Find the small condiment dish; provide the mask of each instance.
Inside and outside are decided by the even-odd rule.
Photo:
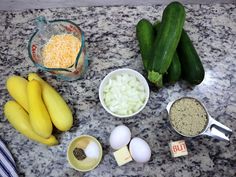
[[[71,167],[81,172],[84,172],[92,170],[97,167],[100,162],[102,158],[102,147],[98,140],[94,137],[89,135],[81,135],[81,136],[74,138],[69,144],[67,151],[67,159]],[[85,153],[87,148],[88,150],[87,152],[90,154],[83,153],[83,155],[81,159],[77,157],[76,158],[74,151],[75,149],[79,149],[83,152],[84,151]],[[84,158],[84,154],[86,154],[85,156]],[[92,147],[91,145],[92,143]]]
[[[109,113],[115,117],[121,118],[125,118],[134,116],[144,109],[148,101],[150,92],[148,84],[145,78],[138,72],[132,69],[127,68],[123,68],[121,69],[117,69],[113,71],[106,75],[104,79],[102,81],[99,88],[99,98],[102,105],[105,110]],[[120,75],[123,74],[128,74],[131,76],[135,76],[136,79],[140,82],[144,89],[145,95],[145,100],[140,108],[136,111],[130,114],[120,115],[111,111],[106,104],[104,100],[104,89],[105,87],[108,83],[110,79],[115,77],[116,75]]]

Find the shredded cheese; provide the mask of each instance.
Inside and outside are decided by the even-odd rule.
[[[81,43],[79,39],[71,34],[62,34],[60,35],[53,35],[48,42],[43,48],[43,52],[42,54],[44,59],[43,62],[44,66],[48,67],[49,68],[64,68],[69,67],[74,64],[75,61],[81,46]]]

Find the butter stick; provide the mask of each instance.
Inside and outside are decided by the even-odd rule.
[[[188,155],[188,153],[186,145],[184,140],[179,140],[181,141],[175,141],[174,143],[172,140],[169,144],[170,149],[172,157],[178,157]]]
[[[132,158],[129,151],[127,146],[126,146],[122,147],[122,148],[118,150],[113,153],[116,161],[119,166],[121,166],[133,160],[132,159]]]

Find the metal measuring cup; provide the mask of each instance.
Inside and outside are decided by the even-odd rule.
[[[200,101],[195,98],[189,97],[183,97],[181,98],[176,100],[168,103],[167,107],[166,108],[168,113],[168,117],[171,125],[174,130],[179,134],[186,137],[195,137],[201,135],[205,135],[216,138],[216,139],[229,141],[229,139],[232,133],[232,130],[214,119],[211,117],[206,108]],[[204,109],[206,113],[207,117],[207,121],[206,121],[204,129],[198,134],[193,136],[186,135],[182,133],[174,127],[171,121],[170,112],[171,109],[173,104],[178,101],[184,98],[189,98],[194,100],[198,102]]]

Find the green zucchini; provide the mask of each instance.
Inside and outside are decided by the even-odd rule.
[[[169,67],[166,74],[165,73],[166,81],[169,83],[174,83],[178,81],[179,79],[180,81],[181,75],[181,64],[179,60],[179,58],[177,52],[175,52],[170,66]]]
[[[162,20],[153,48],[153,59],[148,61],[148,80],[154,84],[158,87],[162,87],[163,85],[163,76],[167,71],[171,63],[179,41],[183,27],[185,19],[185,10],[182,4],[178,2],[172,2],[165,8],[162,16]]]
[[[138,23],[136,27],[136,35],[139,43],[140,51],[144,67],[144,68],[147,72],[148,68],[148,61],[152,59],[152,48],[155,38],[155,31],[152,24],[149,21],[145,19],[141,19]]]
[[[177,49],[177,50],[182,68],[182,78],[190,83],[195,85],[199,84],[203,81],[205,73],[203,66],[195,48],[194,47],[187,33],[183,30],[182,33]]]
[[[164,76],[164,81],[170,83],[175,83],[177,81],[181,78],[181,66],[177,52],[175,52],[173,57],[172,60],[172,61],[168,69],[166,74]],[[158,33],[158,31],[160,27],[160,23],[158,20],[154,25],[155,32]]]

